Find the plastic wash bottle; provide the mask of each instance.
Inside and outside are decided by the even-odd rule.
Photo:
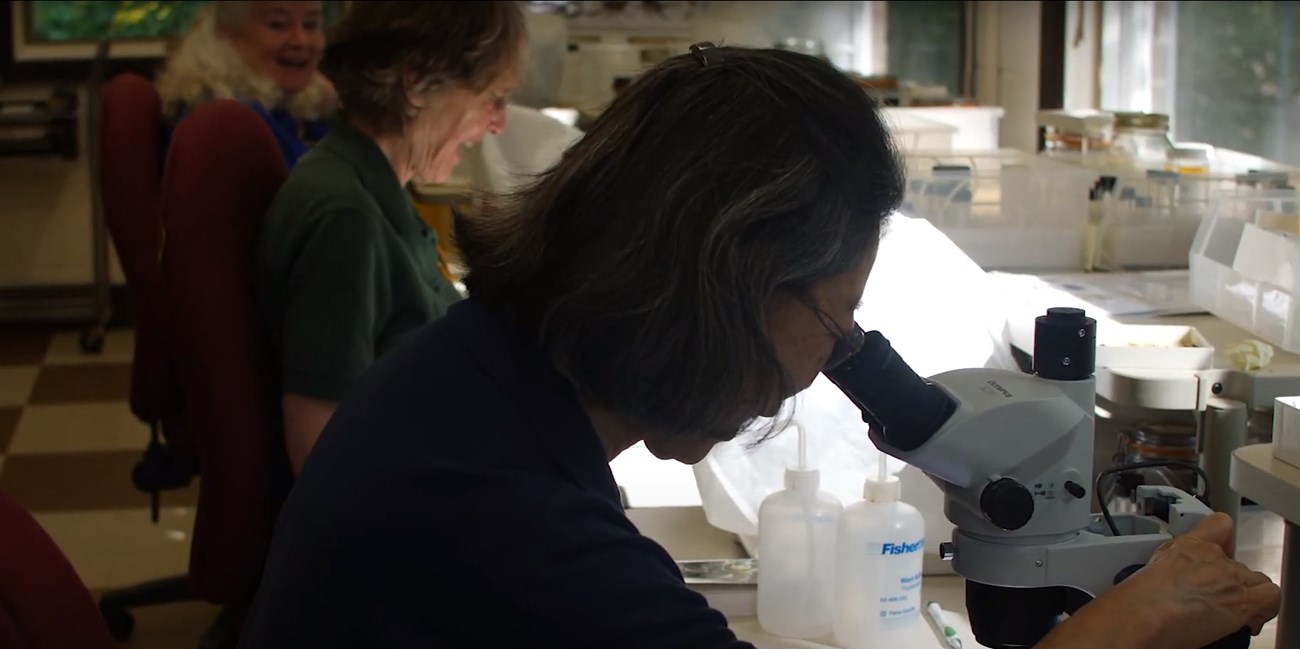
[[[881,454],[877,478],[865,481],[864,500],[846,507],[839,519],[836,546],[836,606],[833,624],[835,640],[844,649],[895,649],[908,645],[922,614],[921,584],[925,530],[924,521],[918,509],[900,501],[900,485],[898,478],[888,474],[885,455]]]
[[[843,506],[836,497],[820,490],[820,472],[806,467],[806,444],[804,429],[795,423],[799,441],[799,467],[785,471],[785,488],[766,497],[760,505],[758,519],[759,537],[757,615],[760,625],[769,634],[790,638],[814,638],[827,636],[832,632],[836,523]]]

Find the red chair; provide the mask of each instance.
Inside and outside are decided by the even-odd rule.
[[[94,191],[123,270],[131,294],[135,340],[129,403],[134,415],[150,426],[151,440],[132,476],[137,488],[151,495],[153,519],[157,521],[160,490],[184,487],[191,482],[198,466],[194,450],[178,419],[180,393],[166,352],[164,311],[159,287],[159,260],[163,236],[161,210],[163,121],[159,96],[152,82],[135,74],[121,74],[101,86],[93,80],[90,88],[92,112],[90,146]],[[195,598],[185,575],[135,585],[105,593],[100,602],[101,613],[117,641],[126,641],[132,634],[134,622],[128,609]],[[107,43],[102,44],[97,62],[107,54]]]
[[[282,439],[278,384],[255,301],[253,279],[255,241],[264,212],[287,176],[284,160],[266,124],[249,107],[224,99],[199,105],[181,122],[173,135],[164,176],[162,210],[166,234],[162,259],[162,286],[169,314],[169,350],[184,398],[182,414],[185,429],[194,437],[199,458],[200,494],[190,556],[190,582],[200,597],[238,612],[250,603],[260,579],[280,502],[291,481]]]
[[[137,333],[130,400],[132,411],[143,421],[152,423],[161,420],[165,392],[160,375],[154,368],[159,367],[162,348],[157,337],[157,307],[158,257],[163,233],[159,203],[161,196],[161,130],[163,126],[159,95],[151,82],[138,75],[127,73],[113,78],[100,89],[97,133],[98,157],[96,175],[100,205],[132,296],[133,320]]]
[[[159,285],[159,260],[163,235],[161,212],[162,132],[164,128],[159,96],[153,84],[143,77],[128,73],[117,76],[102,87],[99,100],[97,187],[105,219],[132,296],[133,320],[136,335],[130,403],[134,415],[151,426],[156,441],[161,435],[177,461],[185,463],[170,480],[159,477],[163,488],[184,486],[195,469],[193,442],[184,433],[174,415],[178,408],[179,395],[165,350],[163,333],[165,325]]]
[[[71,565],[58,547],[32,516],[5,494],[0,493],[0,647],[7,649],[113,649],[115,645],[97,611],[92,597]]]

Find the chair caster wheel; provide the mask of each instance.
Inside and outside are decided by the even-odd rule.
[[[99,354],[103,348],[105,333],[101,327],[92,327],[82,331],[79,338],[80,349],[86,354]]]

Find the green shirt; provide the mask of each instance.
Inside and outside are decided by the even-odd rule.
[[[380,356],[395,347],[405,334],[442,315],[460,296],[439,271],[436,234],[422,221],[386,157],[370,137],[337,118],[319,144],[300,159],[270,206],[261,227],[256,258],[257,296],[280,367],[282,391],[339,402],[353,382]]]

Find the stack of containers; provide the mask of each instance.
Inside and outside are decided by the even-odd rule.
[[[1044,132],[1043,157],[1094,170],[1098,178],[1088,194],[1089,203],[1083,269],[1112,271],[1186,268],[1193,238],[1215,202],[1222,198],[1234,199],[1243,195],[1292,189],[1295,170],[1260,157],[1198,143],[1176,143],[1171,139],[1167,114],[1090,111],[1042,111],[1038,121]]]
[[[1192,244],[1189,259],[1191,295],[1194,302],[1219,317],[1291,352],[1300,353],[1300,202],[1294,189],[1245,191],[1216,200],[1209,215],[1203,221]]]
[[[1111,271],[1185,268],[1188,263],[1188,252],[1203,221],[1220,200],[1235,201],[1247,196],[1268,196],[1280,191],[1294,193],[1290,175],[1284,172],[1252,170],[1237,174],[1148,170],[1140,172],[1126,170],[1102,175],[1089,193],[1089,225],[1085,268]]]
[[[1078,269],[1083,259],[1089,192],[1098,175],[1091,170],[1010,149],[975,152],[912,152],[906,155],[908,181],[901,212],[930,221],[985,270],[1055,270]]]

